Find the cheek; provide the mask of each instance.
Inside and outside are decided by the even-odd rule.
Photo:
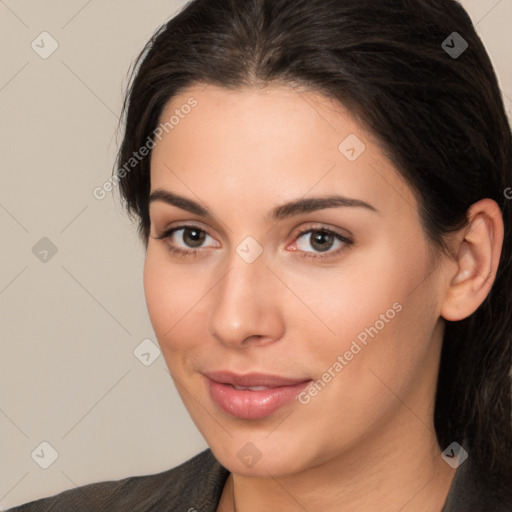
[[[402,300],[415,277],[400,275],[402,264],[396,256],[396,249],[383,243],[371,250],[363,250],[350,254],[335,267],[329,269],[305,268],[305,272],[297,272],[294,268],[282,273],[283,280],[296,295],[289,294],[289,308],[293,308],[294,317],[309,319],[309,335],[302,334],[299,338],[313,340],[322,338],[324,347],[330,346],[337,351],[349,348],[351,340],[377,322],[377,327],[382,330],[382,322],[395,320],[397,305],[393,310],[393,304]],[[295,327],[292,322],[288,324],[291,329]],[[381,320],[382,313],[386,317]]]
[[[185,266],[170,265],[162,251],[148,248],[144,265],[144,292],[149,316],[158,341],[165,356],[168,352],[185,348],[188,339],[178,334],[186,326],[190,330],[190,317],[196,315],[199,310],[198,306],[207,291],[204,287],[203,281],[189,269]]]
[[[401,365],[406,361],[412,370],[425,354],[436,317],[436,305],[428,300],[433,292],[428,280],[422,281],[428,272],[426,256],[419,244],[415,250],[403,251],[395,246],[382,244],[379,250],[365,255],[358,253],[357,264],[353,258],[347,268],[334,269],[331,275],[317,276],[316,284],[299,276],[287,276],[291,287],[315,315],[317,319],[310,315],[311,321],[305,332],[303,323],[297,337],[310,345],[304,350],[315,363],[316,374],[326,372],[342,355],[351,369],[351,377],[356,380],[371,378],[369,368],[381,369],[388,378],[393,379],[403,375]]]

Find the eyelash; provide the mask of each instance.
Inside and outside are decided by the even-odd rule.
[[[311,260],[332,258],[338,255],[343,251],[348,249],[354,242],[346,237],[330,229],[323,226],[316,226],[300,231],[295,238],[296,240],[309,233],[317,232],[334,236],[336,240],[343,242],[344,245],[332,252],[327,251],[323,253],[318,253],[296,250],[302,252],[301,257],[305,259],[311,259]],[[193,229],[204,233],[211,236],[206,230],[193,225],[182,225],[176,227],[170,228],[154,238],[158,240],[164,240],[168,239],[177,231],[189,229]],[[180,257],[198,257],[203,252],[200,247],[198,250],[186,250],[181,248],[168,245],[168,250],[173,254]]]

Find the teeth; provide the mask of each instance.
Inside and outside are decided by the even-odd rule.
[[[233,385],[234,389],[238,390],[242,390],[259,391],[268,389],[268,387],[264,386],[243,387],[241,386]]]

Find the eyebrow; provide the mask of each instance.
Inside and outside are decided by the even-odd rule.
[[[275,222],[296,216],[327,208],[348,207],[360,207],[378,213],[378,210],[370,204],[362,200],[350,198],[338,195],[330,195],[320,197],[304,198],[286,203],[282,205],[275,207],[266,218],[266,220]],[[149,204],[158,201],[171,205],[208,219],[213,219],[214,216],[211,211],[197,202],[162,189],[156,189],[150,195],[149,200]]]

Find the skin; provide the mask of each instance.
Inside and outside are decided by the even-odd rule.
[[[369,510],[412,512],[441,511],[455,471],[442,460],[433,425],[433,408],[444,321],[461,319],[471,314],[487,296],[498,264],[503,236],[503,224],[496,203],[486,198],[471,207],[468,226],[450,237],[453,256],[432,257],[431,245],[422,228],[415,196],[373,138],[342,106],[314,92],[283,85],[237,90],[195,85],[171,99],[161,117],[166,119],[193,95],[199,104],[157,144],[151,155],[151,191],[162,189],[198,202],[214,213],[211,220],[158,200],[150,204],[151,229],[144,266],[144,286],[149,315],[167,365],[188,412],[220,463],[231,471],[218,510],[239,512],[317,510]],[[302,379],[320,379],[366,327],[373,326],[397,302],[402,308],[306,405],[293,400],[263,420],[242,420],[226,414],[211,400],[201,372],[209,370],[230,370],[240,374],[261,372]],[[334,193],[365,201],[377,210],[346,206],[315,211],[274,222],[266,218],[273,208],[288,201]],[[327,252],[320,252],[309,234],[298,236],[299,230],[331,229],[354,241],[350,246],[334,240]],[[165,240],[156,240],[167,228],[191,224],[207,232],[202,246],[194,248],[182,230]],[[349,161],[337,147],[350,134],[355,134],[367,147],[355,161]],[[245,262],[235,250],[248,235],[254,238],[264,251],[251,263]],[[256,464],[248,468],[236,454],[250,441],[262,455]],[[196,251],[196,257],[173,255],[170,246]],[[303,259],[305,253],[327,257]]]

